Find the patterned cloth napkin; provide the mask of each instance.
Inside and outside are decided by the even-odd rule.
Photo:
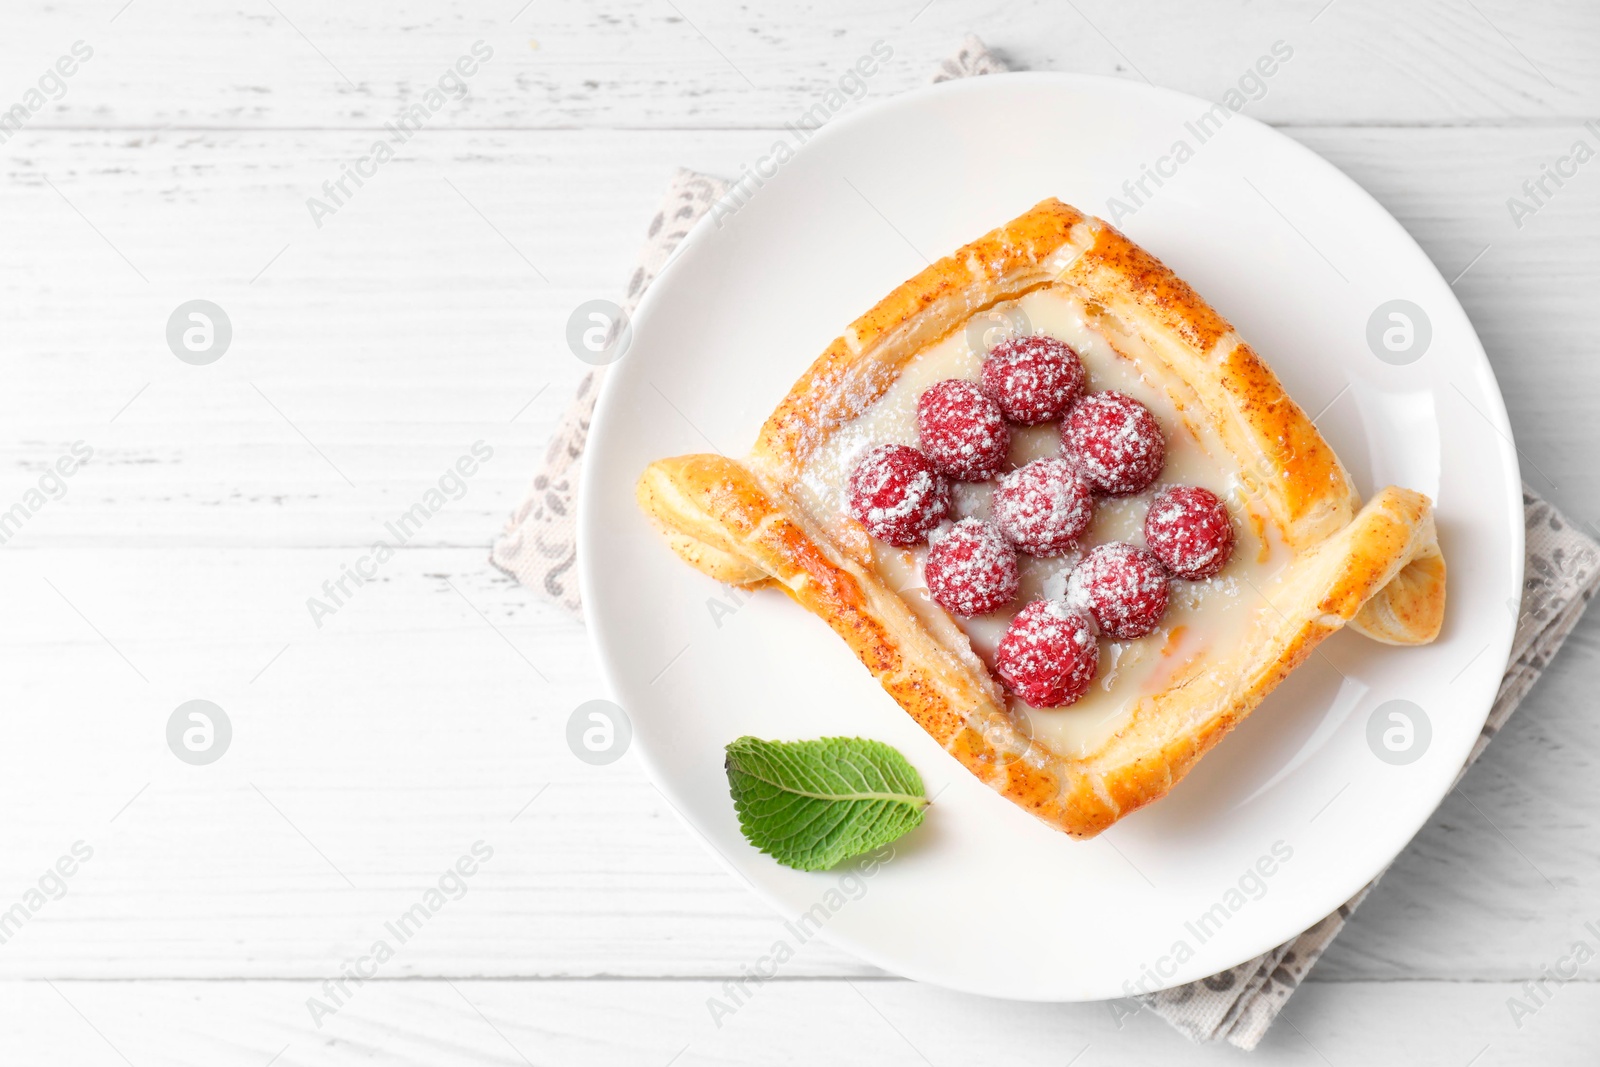
[[[1533,491],[1524,486],[1526,533],[1526,578],[1521,602],[1508,602],[1506,610],[1519,616],[1510,663],[1487,721],[1466,765],[1476,760],[1544,670],[1582,614],[1600,579],[1600,547]],[[1339,909],[1291,941],[1259,957],[1208,978],[1142,998],[1143,1004],[1196,1041],[1225,1040],[1243,1049],[1255,1049],[1281,1009],[1372,888],[1376,878]],[[530,588],[582,618],[575,571],[575,505],[581,457],[604,366],[586,376],[556,432],[524,502],[516,509],[491,554],[492,562]],[[647,239],[621,305],[630,316],[640,297],[688,231],[728,189],[726,181],[680,169],[648,230]],[[941,63],[933,81],[1004,72],[1009,68],[975,36],[968,36],[957,53]]]

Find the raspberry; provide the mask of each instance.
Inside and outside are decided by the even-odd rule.
[[[997,402],[1007,419],[1025,426],[1037,425],[1058,418],[1083,396],[1086,388],[1086,374],[1078,355],[1065,343],[1043,334],[1007,340],[995,346],[982,366],[981,375],[982,392]]]
[[[1168,605],[1168,572],[1152,552],[1124,542],[1109,542],[1092,549],[1072,572],[1067,583],[1066,600],[1070,605],[1087,610],[1105,634],[1118,639],[1141,638],[1157,628]]]
[[[1038,600],[1027,605],[1013,619],[998,645],[994,668],[1009,689],[1033,708],[1064,707],[1077,701],[1088,691],[1098,669],[1098,646],[1087,616],[1057,600]]]
[[[932,540],[924,567],[925,580],[933,599],[955,615],[969,617],[992,612],[1015,598],[1020,586],[1016,554],[994,525],[968,517]]]
[[[1137,494],[1150,486],[1160,474],[1164,463],[1164,443],[1160,427],[1152,413],[1140,402],[1124,394],[1108,391],[1090,395],[1075,405],[1060,427],[1066,449],[1082,461],[1085,476],[1093,488],[1105,494],[1120,496]]]
[[[993,517],[1006,537],[1020,549],[1036,556],[1057,556],[1071,549],[1087,529],[1093,516],[1093,493],[1073,461],[1061,458],[1046,458],[1033,461],[1001,478],[992,500]]]
[[[875,447],[865,454],[851,474],[848,483],[849,512],[863,524],[871,535],[896,546],[908,546],[923,541],[927,533],[945,519],[950,507],[949,486],[928,458],[915,449],[903,445],[889,444]]]
[[[1175,576],[1191,580],[1209,579],[1221,570],[1231,557],[1235,536],[1228,512],[1220,499],[1208,490],[1194,486],[1173,486],[1159,494],[1148,509],[1144,522],[1145,539],[1150,549]]]
[[[962,481],[984,481],[998,472],[1008,456],[1010,433],[998,404],[984,394],[975,383],[962,379],[949,379],[935,384],[922,393],[918,401],[917,420],[921,449],[944,475]]]

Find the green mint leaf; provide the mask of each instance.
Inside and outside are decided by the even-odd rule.
[[[857,738],[830,738],[791,742],[766,741],[746,735],[727,745],[725,768],[743,833],[753,845],[786,866],[808,871],[828,869],[844,860],[893,841],[920,824],[927,804],[920,775],[895,748],[881,742]]]

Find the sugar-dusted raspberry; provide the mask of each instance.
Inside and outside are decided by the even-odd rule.
[[[950,507],[950,493],[948,484],[929,459],[916,449],[904,445],[888,444],[874,447],[859,461],[848,481],[849,512],[863,524],[871,535],[896,546],[907,546],[922,542],[929,531],[945,519]]]
[[[1058,418],[1083,396],[1086,388],[1086,374],[1078,356],[1070,346],[1048,335],[1037,334],[1008,340],[996,345],[983,364],[981,376],[982,391],[997,402],[1007,419],[1025,426],[1037,425]]]
[[[1072,571],[1067,583],[1066,600],[1071,606],[1088,611],[1104,634],[1117,639],[1132,639],[1146,636],[1159,625],[1168,605],[1170,576],[1161,562],[1151,551],[1123,542],[1110,542],[1094,547]]]
[[[994,525],[974,518],[966,518],[932,538],[924,566],[925,581],[933,599],[955,615],[968,617],[990,613],[1016,598],[1020,580],[1015,552]]]
[[[1164,463],[1164,443],[1160,426],[1152,413],[1140,402],[1124,394],[1108,391],[1089,395],[1075,405],[1061,425],[1061,435],[1067,450],[1082,461],[1085,476],[1094,489],[1105,494],[1120,496],[1137,494],[1150,486],[1160,474]]]
[[[994,668],[1009,689],[1032,707],[1044,708],[1061,707],[1074,703],[1088,691],[1098,669],[1098,645],[1087,616],[1058,600],[1038,600],[1027,605],[1014,617],[998,645]]]
[[[1144,522],[1145,539],[1150,549],[1175,576],[1191,580],[1202,580],[1216,575],[1229,561],[1235,542],[1235,533],[1226,507],[1216,495],[1201,487],[1181,485],[1166,489],[1155,498],[1147,512]]]
[[[1093,492],[1073,461],[1057,457],[1033,461],[1001,478],[992,500],[992,513],[1002,532],[1018,548],[1033,555],[1046,557],[1060,555],[1072,549],[1089,526],[1094,510]]]
[[[917,417],[920,448],[944,475],[962,481],[983,481],[997,473],[1005,462],[1009,451],[1010,432],[998,403],[983,394],[976,383],[962,379],[949,379],[935,384],[923,392],[918,400]]]

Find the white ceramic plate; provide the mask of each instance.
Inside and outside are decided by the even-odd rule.
[[[953,82],[866,109],[828,125],[731,217],[702,223],[637,311],[632,348],[610,371],[596,414],[583,473],[579,562],[590,628],[613,696],[633,719],[633,747],[665,797],[731,867],[789,918],[811,910],[813,923],[784,933],[793,948],[819,924],[826,939],[900,975],[985,995],[1036,1000],[1099,1000],[1203,978],[1276,946],[1335,910],[1395,857],[1438,804],[1478,735],[1508,656],[1521,581],[1523,532],[1518,466],[1501,397],[1479,342],[1447,284],[1404,230],[1358,186],[1300,144],[1238,114],[1201,144],[1194,132],[1211,103],[1126,81],[1026,73]],[[969,776],[903,713],[825,625],[777,593],[734,596],[676,559],[636,511],[631,489],[651,459],[713,448],[739,456],[790,385],[846,324],[923,266],[1051,195],[1110,219],[1112,195],[1136,209],[1116,224],[1194,286],[1263,355],[1341,455],[1364,495],[1392,481],[1433,496],[1451,576],[1444,634],[1428,648],[1391,649],[1349,632],[1334,636],[1167,797],[1089,842],[1075,842],[1033,820]],[[723,745],[742,734],[788,739],[857,734],[894,744],[918,767],[936,801],[926,820],[871,877],[785,870],[742,840],[723,774]],[[1432,325],[1427,350],[1381,361],[1368,344],[1368,319],[1388,300],[1412,301]],[[1380,760],[1367,738],[1376,712],[1385,728],[1395,700],[1412,701],[1432,729],[1403,766]],[[1137,205],[1123,188],[1148,166],[1171,173]],[[1181,139],[1193,150],[1182,163],[1169,156]]]

